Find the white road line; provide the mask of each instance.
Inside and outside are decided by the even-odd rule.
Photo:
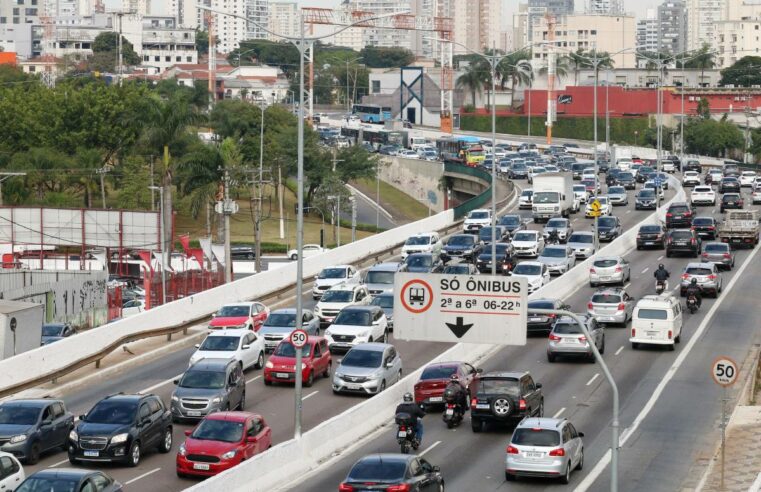
[[[675,375],[713,319],[714,315],[725,299],[730,297],[730,293],[734,285],[754,259],[761,248],[755,248],[738,269],[718,301],[713,303],[710,309],[693,335],[683,348],[656,388],[652,393],[650,398],[632,423],[621,435],[619,447],[623,446],[636,431],[652,410],[668,384]],[[611,452],[609,448],[606,453],[579,485],[575,488],[573,492],[586,492],[600,476],[611,462]]]
[[[757,492],[761,491],[761,473],[759,473],[748,491],[749,492]]]
[[[614,355],[619,355],[624,348],[624,346],[621,346],[615,353]]]
[[[566,409],[566,407],[562,407],[552,418],[554,419],[559,417]]]
[[[428,452],[430,451],[441,443],[441,441],[436,441],[436,442],[418,454],[418,456],[422,456]]]
[[[633,211],[632,210],[628,210],[624,213],[629,214]]]
[[[176,376],[167,380],[155,384],[149,387],[139,391],[138,393],[150,393],[156,389],[167,384],[171,383],[175,380],[181,378],[183,374],[180,374]]]
[[[649,269],[649,267],[645,268],[645,269],[641,271],[641,275],[642,274],[646,273]]]
[[[596,373],[586,384],[586,386],[588,386],[592,384],[599,376],[599,373]]]
[[[317,390],[313,392],[303,397],[302,396],[302,401],[303,401],[320,392]]]
[[[154,469],[149,471],[130,480],[126,482],[125,481],[125,485],[129,485],[143,478],[161,470],[161,468],[156,468]]]
[[[660,256],[659,256],[657,260],[659,261],[663,259],[664,256],[662,255]]]
[[[627,282],[629,283],[625,284],[623,288],[626,289],[631,285],[631,282]]]
[[[53,468],[68,462],[70,461],[67,459],[66,459],[50,465],[49,466],[48,468]]]
[[[262,377],[262,375],[258,375],[246,381],[246,384],[249,384],[254,381],[257,380]]]
[[[678,285],[674,287],[675,288],[671,290],[675,291],[680,288],[680,285]]]

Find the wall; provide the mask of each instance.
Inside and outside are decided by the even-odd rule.
[[[435,212],[441,212],[444,208],[444,193],[438,188],[444,167],[442,162],[432,162],[405,158],[393,157],[383,159],[379,174],[381,180],[399,189],[408,195],[423,202]],[[432,202],[429,197],[435,197]]]
[[[41,329],[43,321],[43,305],[24,302],[0,301],[0,339],[0,357],[4,359],[12,357],[17,354],[31,350],[40,346],[41,338]],[[11,327],[11,321],[15,319],[15,334]]]

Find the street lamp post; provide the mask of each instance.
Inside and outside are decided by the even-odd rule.
[[[261,255],[261,242],[262,244],[261,231],[262,213],[263,205],[262,203],[263,195],[261,187],[263,186],[263,177],[264,127],[264,119],[266,106],[264,98],[262,98],[260,106],[261,112],[260,129],[259,169],[257,210],[255,220],[256,235],[255,252],[255,269],[256,273],[260,273],[262,268]]]
[[[159,190],[160,206],[160,226],[161,230],[160,239],[161,256],[162,262],[161,270],[162,292],[162,305],[166,304],[166,253],[165,228],[164,205],[164,188],[160,186],[148,186],[153,191]],[[230,258],[226,258],[225,261],[228,262]]]

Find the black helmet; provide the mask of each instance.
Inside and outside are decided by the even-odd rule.
[[[403,395],[403,401],[406,403],[412,403],[413,401],[413,395],[410,393],[408,392]]]
[[[692,278],[691,281],[691,285],[697,285],[697,280],[696,278]]]
[[[450,377],[450,382],[455,382],[459,383],[459,378],[457,374],[452,374]]]
[[[660,269],[664,269],[665,268],[663,264],[659,264],[658,268]]]

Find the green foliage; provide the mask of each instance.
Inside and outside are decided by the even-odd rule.
[[[487,79],[481,67],[477,64],[471,63],[461,75],[457,79],[455,84],[457,88],[469,92],[471,95],[472,106],[476,106],[476,95],[482,93]]]
[[[151,183],[150,174],[150,164],[144,159],[137,156],[131,156],[123,160],[122,167],[123,175],[125,179],[121,180],[119,188],[119,193],[116,203],[117,208],[128,209],[141,209],[146,210],[151,208],[151,192],[149,188]]]
[[[93,42],[93,56],[88,59],[87,63],[91,71],[108,72],[115,72],[118,65],[118,54],[119,34],[112,31],[107,31],[98,35]],[[131,66],[140,64],[141,60],[134,50],[133,45],[126,38],[122,36],[122,58],[124,66]]]
[[[195,38],[195,47],[198,53],[199,58],[208,55],[209,51],[209,36],[208,31],[204,30],[196,29]],[[215,38],[215,45],[219,45],[219,38]]]
[[[748,87],[761,84],[761,56],[745,56],[729,67],[724,69],[720,72],[722,76],[719,85],[725,85],[732,84],[739,87]]]
[[[247,40],[241,42],[239,47],[228,54],[227,59],[230,64],[237,67],[240,59],[242,64],[250,64],[255,61],[264,64],[277,66],[289,76],[296,72],[299,65],[299,53],[297,48],[292,44],[286,41],[276,42],[265,40]]]
[[[365,46],[360,52],[365,64],[371,68],[397,68],[411,65],[415,59],[414,54],[409,50],[402,48],[392,48],[369,46]]]
[[[711,118],[709,101],[705,97],[701,97],[697,105],[696,111],[699,116],[703,119],[709,119]]]
[[[693,153],[718,157],[726,156],[730,150],[741,148],[745,145],[743,135],[736,125],[726,120],[719,121],[697,118],[691,119],[685,127],[685,141],[688,152]]]

